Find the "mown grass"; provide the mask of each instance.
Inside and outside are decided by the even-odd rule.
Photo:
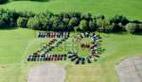
[[[24,53],[28,43],[34,38],[34,32],[31,30],[24,29],[20,29],[16,30],[18,29],[15,29],[11,30],[0,30],[0,36],[1,34],[0,39],[0,64],[3,63],[1,64],[5,63],[3,64],[8,63],[14,63],[20,61]]]
[[[0,30],[0,61],[0,82],[27,82],[27,74],[30,69],[31,66],[36,65],[36,63],[28,63],[26,62],[26,58],[28,55],[29,54],[33,53],[34,51],[41,47],[43,43],[48,42],[47,39],[40,39],[40,40],[35,38],[36,34],[36,31],[31,30],[27,29],[23,29],[19,28],[20,29],[14,29],[8,30],[10,29]]]
[[[103,37],[103,42],[102,46],[106,49],[99,60],[96,62],[91,64],[83,65],[85,66],[79,65],[77,66],[72,64],[71,62],[61,62],[61,64],[66,64],[67,73],[66,80],[65,82],[118,82],[118,80],[115,69],[115,65],[123,59],[129,57],[135,56],[142,55],[141,47],[142,45],[141,40],[142,42],[142,36],[138,35],[124,34],[103,34],[102,32],[101,36]],[[141,10],[142,8],[141,3],[142,5],[142,0],[110,0],[58,0],[52,0],[48,2],[40,2],[22,1],[18,1],[12,2],[2,5],[0,5],[0,8],[10,9],[18,11],[31,11],[37,13],[39,13],[48,10],[55,13],[66,12],[74,11],[86,13],[89,12],[93,14],[94,15],[103,14],[109,17],[111,17],[117,14],[121,14],[126,16],[131,19],[137,19],[141,20],[142,19]],[[29,63],[25,61],[26,56],[41,47],[44,42],[47,42],[47,40],[39,40],[35,38],[36,32],[32,30],[26,29],[14,29],[9,30],[3,29],[4,30],[0,30],[0,82],[27,82],[27,74],[30,69],[33,65],[36,65],[40,63]],[[66,49],[60,50],[61,52],[59,53],[66,53],[68,49],[69,50],[74,48],[68,47],[66,47]],[[71,43],[70,39],[63,44],[66,44]],[[58,52],[60,52],[58,48],[57,48],[53,51]],[[73,32],[72,35],[76,35]]]
[[[122,59],[134,56],[142,55],[141,47],[142,45],[141,40],[142,42],[142,37],[141,35],[121,34],[106,34],[103,33],[99,34],[103,37],[103,41],[102,46],[106,49],[104,53],[103,53],[98,61],[94,63],[90,64],[82,65],[77,65],[79,66],[74,65],[70,62],[66,61],[67,62],[59,62],[59,64],[63,64],[67,66],[66,69],[67,70],[66,81],[64,82],[118,82],[117,74],[116,73],[115,68],[116,64],[120,62]],[[0,82],[27,82],[27,75],[29,70],[35,65],[42,64],[37,62],[35,63],[29,63],[25,61],[26,56],[36,50],[44,44],[49,39],[44,39],[40,40],[36,38],[35,39],[36,32],[32,30],[26,29],[16,29],[12,30],[0,30],[0,77]],[[70,39],[69,39],[64,43],[71,43]],[[75,33],[70,33],[73,35],[75,35]],[[69,48],[71,47],[66,47]]]
[[[142,56],[141,52],[142,53],[141,49],[142,43],[140,41],[142,40],[141,38],[142,36],[138,35],[122,34],[101,34],[103,37],[103,46],[106,50],[105,51],[102,55],[100,59],[96,62],[90,65],[80,66],[73,66],[67,67],[68,73],[66,82],[76,82],[74,81],[81,82],[118,82],[118,78],[116,73],[115,66],[123,59],[128,58],[134,56]]]
[[[24,1],[17,1],[8,3],[4,5],[0,5],[1,8],[9,9],[13,9],[19,11],[32,11],[36,13],[42,12],[48,10],[55,13],[75,11],[80,12],[87,13],[89,12],[95,15],[103,14],[109,17],[111,17],[117,14],[123,15],[126,16],[131,19],[137,19],[141,20],[142,18],[142,14],[141,16],[142,10],[141,12],[142,7],[142,5],[141,7],[142,1],[140,0],[116,0],[98,0],[52,0],[48,2],[40,2]]]

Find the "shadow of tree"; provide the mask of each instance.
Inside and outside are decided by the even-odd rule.
[[[0,27],[0,30],[13,30],[19,28],[17,27]]]
[[[0,5],[1,5],[5,4],[9,2],[9,0],[0,0]]]
[[[30,1],[41,2],[47,2],[52,0],[8,0],[11,1]]]

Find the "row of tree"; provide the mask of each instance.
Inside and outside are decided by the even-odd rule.
[[[8,0],[0,0],[0,4],[3,4],[8,2]]]
[[[113,17],[110,19],[105,18],[105,16],[104,15],[96,16],[98,17],[93,16],[89,13],[83,14],[79,12],[70,12],[66,13],[54,14],[48,11],[41,13],[37,14],[30,12],[20,12],[12,11],[1,9],[0,12],[0,28],[16,27],[29,28],[36,30],[55,31],[91,31],[108,32],[116,32],[129,31],[127,32],[133,33],[142,32],[142,22],[138,21],[132,21],[128,20],[125,16],[117,15]]]
[[[23,0],[0,0],[0,4],[4,4],[11,1],[25,1]],[[48,1],[50,0],[25,0],[28,1],[38,1],[39,2]]]

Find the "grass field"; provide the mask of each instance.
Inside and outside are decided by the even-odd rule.
[[[106,49],[99,60],[99,61],[96,62],[91,64],[85,65],[77,65],[79,66],[74,65],[71,63],[63,62],[59,62],[59,64],[63,64],[67,65],[66,70],[67,68],[67,77],[65,82],[118,82],[118,81],[115,69],[114,69],[116,64],[122,59],[128,57],[139,55],[142,55],[141,47],[142,45],[141,40],[142,42],[142,36],[138,35],[124,34],[103,34],[102,32],[101,36],[103,37],[103,48],[105,48]],[[27,54],[34,52],[37,48],[42,47],[40,46],[48,40],[44,39],[46,40],[39,40],[35,38],[36,32],[32,30],[26,29],[15,29],[11,30],[0,30],[0,39],[1,37],[0,44],[0,82],[26,82],[27,74],[32,65],[36,65],[41,63],[27,63],[25,60],[25,56],[26,58]],[[71,42],[69,39],[66,43]],[[74,35],[74,33],[71,34]]]
[[[142,55],[142,36],[140,35],[134,35],[123,33],[125,34],[106,34],[103,33],[99,34],[103,37],[103,41],[102,46],[106,49],[105,51],[97,62],[91,64],[85,65],[77,65],[79,66],[74,65],[70,62],[59,62],[59,64],[64,64],[68,67],[66,67],[67,72],[66,81],[64,82],[118,82],[118,80],[115,69],[115,65],[121,61],[119,60],[121,60],[128,57]],[[19,28],[17,29],[5,30],[0,29],[0,82],[27,82],[26,77],[27,79],[27,74],[29,70],[32,66],[40,64],[41,63],[28,63],[24,60],[28,54],[32,53],[36,50],[42,46],[42,44],[48,42],[48,41],[49,40],[45,39],[40,40],[35,37],[37,32],[29,29],[23,29]],[[95,15],[103,14],[109,17],[111,17],[117,14],[121,14],[126,16],[131,19],[137,19],[142,20],[141,10],[142,8],[141,3],[142,5],[142,0],[106,0],[56,0],[52,0],[48,2],[40,2],[22,1],[18,1],[12,2],[2,5],[0,5],[0,8],[11,9],[13,9],[17,11],[32,11],[36,13],[39,13],[48,10],[56,13],[73,11],[82,12],[84,13],[89,12]],[[57,53],[63,53],[67,52],[66,50],[74,49],[71,47],[64,47],[62,45],[55,49],[51,53],[59,52]],[[72,43],[71,39],[68,39],[64,44],[72,44]],[[88,52],[84,51],[79,52],[84,56]],[[75,32],[70,34],[75,35]]]
[[[0,5],[1,8],[9,9],[13,9],[19,11],[33,11],[37,13],[42,12],[46,10],[48,10],[57,13],[65,11],[67,12],[72,11],[82,12],[86,13],[89,12],[95,15],[103,14],[109,17],[111,17],[117,14],[124,15],[131,19],[137,19],[142,20],[142,14],[141,16],[142,10],[141,12],[142,7],[141,4],[142,4],[142,0],[116,0],[98,0],[50,0],[52,1],[44,2],[39,2],[23,1],[17,1],[8,3],[4,5]]]

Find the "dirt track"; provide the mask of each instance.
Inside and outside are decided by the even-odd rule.
[[[136,57],[132,58],[126,59],[119,64],[116,68],[117,68],[117,72],[119,77],[120,82],[142,82],[142,57]]]
[[[44,64],[42,65],[41,65],[37,67],[32,68],[28,75],[28,82],[64,82],[65,78],[65,73],[66,75],[65,68],[66,67],[54,64]]]

